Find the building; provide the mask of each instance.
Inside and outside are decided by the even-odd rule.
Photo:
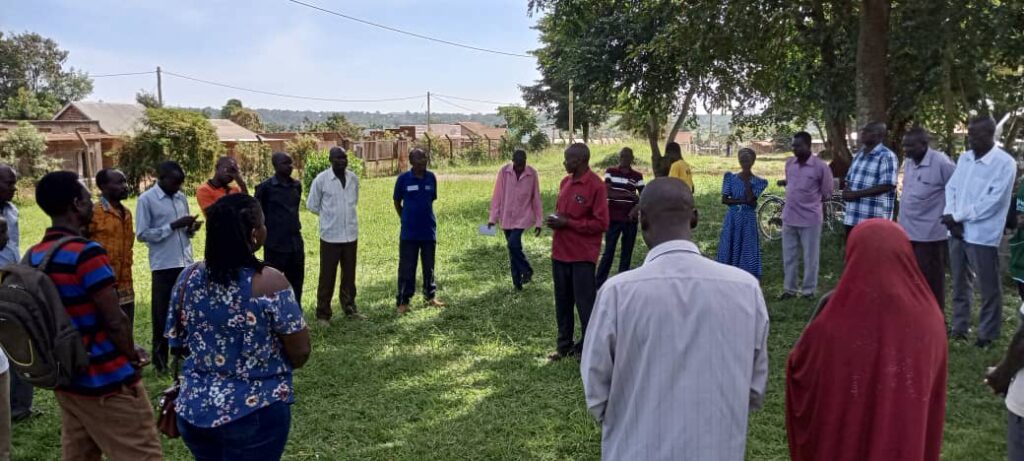
[[[474,139],[483,139],[498,140],[502,138],[508,131],[504,128],[491,127],[477,122],[459,122],[458,124],[461,129],[461,136]]]
[[[92,178],[99,169],[110,166],[112,162],[109,156],[104,155],[114,146],[119,146],[122,138],[104,132],[97,120],[33,120],[28,122],[45,138],[46,148],[45,155],[61,161],[61,169],[76,172],[84,178]],[[4,136],[7,132],[16,128],[23,121],[0,120],[0,137]]]
[[[90,121],[97,122],[102,133],[110,135],[108,139],[102,142],[102,153],[109,153],[118,150],[124,143],[126,139],[134,135],[143,125],[145,118],[145,107],[139,104],[110,103],[100,102],[79,101],[69,103],[59,110],[53,118],[54,121]],[[102,155],[102,167],[112,167],[113,160],[109,155]]]

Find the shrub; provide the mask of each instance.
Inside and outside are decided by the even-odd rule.
[[[19,122],[18,126],[0,139],[0,161],[14,166],[18,171],[20,176],[33,182],[48,172],[62,168],[62,161],[45,155],[46,148],[45,137],[27,122]]]
[[[180,109],[151,108],[146,110],[143,128],[120,149],[115,155],[117,162],[128,178],[130,184],[137,190],[142,180],[153,175],[157,164],[167,159],[179,163],[186,174],[186,185],[188,190],[208,178],[213,171],[215,159],[223,154],[224,148],[220,142],[213,127],[201,113]]]
[[[269,145],[262,143],[239,143],[235,148],[235,158],[243,177],[247,183],[254,186],[270,176],[274,174],[271,157],[272,151]]]
[[[307,134],[302,134],[286,142],[285,147],[286,152],[292,156],[295,169],[300,172],[304,172],[307,159],[312,155],[319,151],[319,138],[313,135]]]
[[[329,150],[322,150],[314,153],[307,158],[306,168],[303,172],[302,178],[304,190],[308,192],[314,179],[322,172],[332,167],[329,158]],[[365,168],[365,164],[363,160],[351,153],[348,154],[348,169],[361,178],[364,176]]]

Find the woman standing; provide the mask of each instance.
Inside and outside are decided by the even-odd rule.
[[[942,313],[934,308],[936,301],[917,264],[908,237],[899,225],[885,219],[870,219],[854,228],[847,243],[846,266],[838,285],[803,333],[789,357],[786,380],[786,422],[792,461],[828,460],[833,461],[883,460],[888,461],[937,461],[940,456],[945,411],[947,356],[947,342]]]
[[[738,158],[741,168],[741,173],[725,173],[722,186],[722,203],[729,206],[722,228],[718,250],[717,261],[740,268],[760,279],[762,270],[756,211],[757,200],[767,187],[767,180],[753,175],[751,170],[756,160],[756,154],[752,149],[744,148],[738,152]]]
[[[208,219],[205,262],[195,264],[184,271],[175,286],[165,334],[177,355],[185,355],[182,369],[180,393],[176,401],[177,423],[183,439],[196,460],[279,460],[283,454],[290,427],[290,405],[294,402],[292,372],[306,362],[310,353],[310,340],[305,321],[292,289],[281,272],[263,265],[254,255],[267,238],[263,214],[256,200],[246,194],[232,194],[218,200],[205,211]]]

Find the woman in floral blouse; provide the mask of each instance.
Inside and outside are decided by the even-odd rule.
[[[306,362],[310,353],[310,338],[302,312],[286,279],[279,271],[263,265],[254,255],[267,238],[263,214],[255,199],[243,194],[233,194],[223,198],[207,209],[206,260],[185,270],[175,286],[165,334],[172,349],[183,355],[181,390],[176,405],[178,427],[187,446],[197,460],[279,460],[283,454],[290,427],[290,405],[294,402],[292,372]]]

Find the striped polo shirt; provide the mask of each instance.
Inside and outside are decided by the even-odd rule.
[[[614,166],[605,170],[605,179],[608,189],[608,200],[610,221],[623,222],[630,222],[629,213],[639,201],[639,195],[644,186],[643,175],[634,169],[624,170]]]
[[[115,277],[106,252],[101,245],[93,241],[74,241],[65,244],[54,255],[46,271],[56,287],[66,310],[75,328],[79,331],[84,345],[89,354],[89,364],[85,373],[75,377],[71,386],[59,390],[81,395],[100,396],[116,391],[123,385],[131,385],[138,381],[139,376],[127,357],[116,349],[101,321],[93,296],[106,288],[114,286]],[[60,239],[67,236],[78,236],[78,232],[56,227],[47,230],[42,241],[30,249],[30,264],[34,267],[41,265],[46,252]]]

